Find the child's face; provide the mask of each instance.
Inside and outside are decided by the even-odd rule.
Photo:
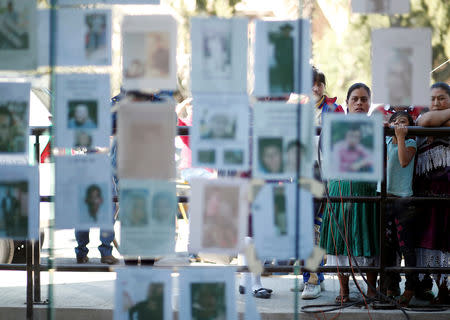
[[[348,131],[346,136],[346,140],[348,144],[348,145],[353,147],[359,144],[361,139],[361,134],[359,130],[350,130],[352,131]]]
[[[397,117],[393,122],[389,123],[392,124],[396,126],[400,125],[409,126],[409,121],[407,117],[403,116],[401,116]]]

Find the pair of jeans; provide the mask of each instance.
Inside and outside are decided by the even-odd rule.
[[[78,245],[75,249],[76,257],[82,257],[87,256],[89,249],[86,247],[89,242],[89,230],[75,230],[75,237]],[[112,255],[112,247],[111,243],[114,239],[115,234],[114,231],[107,230],[100,230],[100,238],[101,244],[98,248],[102,257]]]

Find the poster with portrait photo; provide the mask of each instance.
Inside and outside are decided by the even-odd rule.
[[[311,177],[314,158],[313,135],[314,129],[311,110],[312,106],[308,104],[303,105],[280,102],[259,102],[254,105],[253,151],[253,168],[252,173],[254,177],[265,179],[279,179],[286,180],[293,179],[300,176],[307,177]],[[300,131],[297,129],[300,125]]]
[[[60,229],[68,229],[75,228],[79,230],[87,230],[92,227],[99,227],[105,230],[112,230],[113,226],[112,195],[110,158],[105,154],[86,154],[88,155],[66,156],[55,156],[55,228]]]
[[[298,189],[294,183],[289,183],[279,184],[269,183],[264,185],[257,193],[252,205],[252,209],[253,237],[257,254],[260,259],[289,259],[296,256],[296,244],[295,246],[297,228],[296,226],[298,220],[298,240],[299,259],[306,259],[310,254],[312,250],[314,242],[313,233],[313,207],[312,196],[310,192],[302,188]],[[298,219],[297,221],[297,213],[296,208],[298,208]]]
[[[117,274],[115,285],[115,307],[113,313],[113,320],[148,319],[173,320],[172,299],[172,284],[171,269],[141,268],[131,267],[129,268],[120,268],[116,270]]]
[[[36,0],[0,0],[0,70],[34,70],[37,66],[37,31],[36,27],[37,15],[36,16],[37,5]]]
[[[279,21],[257,20],[255,23],[255,35],[253,41],[254,63],[254,81],[253,96],[285,96],[291,93],[310,93],[312,85],[311,67],[309,63],[311,55],[311,45],[310,24],[308,20],[291,20]]]
[[[322,134],[323,144],[322,142],[323,153],[322,166],[324,179],[334,179],[360,181],[381,181],[382,177],[383,153],[383,135],[382,114],[373,114],[369,117],[364,114],[351,114],[325,113]]]
[[[121,222],[121,241],[120,246],[122,255],[127,256],[156,257],[166,255],[173,254],[175,249],[175,219],[177,211],[177,204],[176,187],[173,182],[162,180],[138,180],[120,179],[120,208],[119,219]]]
[[[192,17],[191,22],[192,63],[191,78],[191,90],[194,94],[198,92],[205,92],[216,93],[221,92],[247,94],[247,77],[248,19],[244,18],[235,18],[229,19],[205,17]]]
[[[0,163],[5,164],[20,163],[24,164],[28,163],[29,127],[29,109],[31,84],[23,82],[0,82]]]
[[[391,15],[396,14],[405,14],[409,13],[410,9],[410,0],[352,0],[351,3],[353,13],[359,13],[368,14],[372,13],[377,14],[387,14]]]
[[[237,320],[236,302],[235,293],[235,268],[229,267],[206,267],[186,268],[180,269],[179,284],[179,320],[200,320],[204,319]]]
[[[125,16],[122,23],[122,52],[123,56],[122,61],[122,86],[127,90],[175,90],[177,86],[176,69],[176,59],[177,25],[176,20],[170,15],[144,15],[142,16]]]
[[[38,167],[25,165],[4,165],[0,167],[0,238],[7,238],[23,240],[26,239],[38,239],[39,231],[39,204],[40,200],[39,191],[39,172]]]
[[[118,149],[118,174],[120,178],[133,179],[159,179],[163,180],[174,179],[175,175],[175,145],[174,145],[176,126],[175,115],[174,111],[176,107],[170,102],[152,103],[142,102],[125,102],[120,105],[118,112],[118,127],[117,136],[119,148]]]
[[[57,10],[56,19],[57,17],[56,25],[58,29],[56,41],[56,66],[80,66],[89,65],[104,66],[111,65],[111,10],[103,9],[68,9],[66,8]]]
[[[243,247],[243,241],[247,231],[248,201],[248,185],[246,181],[242,179],[217,179],[213,180],[199,179],[191,180],[191,198],[189,210],[190,222],[189,251],[194,253],[203,252],[230,254],[237,254]]]
[[[193,125],[191,128],[191,134],[192,166],[215,168],[227,170],[239,170],[244,171],[248,169],[249,163],[249,103],[247,95],[226,95],[218,97],[217,95],[195,95],[193,101]]]
[[[55,97],[56,105],[56,124],[55,128],[56,138],[56,147],[67,148],[84,148],[105,147],[109,147],[109,138],[111,130],[111,119],[109,107],[110,91],[110,78],[108,74],[56,74],[56,93]]]
[[[372,67],[373,103],[386,104],[393,106],[429,105],[429,88],[432,57],[431,40],[431,29],[427,28],[390,28],[386,29],[372,30]]]

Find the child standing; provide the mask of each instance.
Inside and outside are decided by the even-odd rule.
[[[394,126],[395,135],[391,137],[386,137],[387,151],[387,195],[399,198],[386,204],[387,223],[386,233],[388,250],[388,264],[395,265],[397,258],[397,253],[405,258],[405,266],[410,267],[416,266],[416,260],[413,229],[414,225],[414,208],[402,197],[408,197],[413,194],[412,187],[412,182],[414,167],[414,158],[417,147],[415,139],[407,137],[407,126],[414,126],[413,118],[406,111],[400,111],[393,114],[389,120],[389,124]],[[405,292],[400,296],[399,301],[401,305],[407,306],[413,296],[416,285],[418,281],[418,277],[416,273],[406,273]],[[385,288],[388,296],[394,297],[400,295],[400,291],[399,287],[400,277],[398,273],[387,273],[386,276]]]

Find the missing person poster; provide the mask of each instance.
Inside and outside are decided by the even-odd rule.
[[[255,23],[255,35],[253,40],[254,62],[254,82],[253,95],[261,97],[272,96],[287,96],[291,93],[310,93],[312,85],[311,67],[309,63],[311,55],[311,45],[310,24],[308,20],[291,20],[279,21],[257,20]]]
[[[191,78],[191,83],[192,93],[203,92],[217,93],[219,92],[247,94],[247,60],[248,38],[248,20],[245,18],[235,18],[229,19],[206,17],[192,17],[191,22],[192,63]]]
[[[63,148],[83,148],[90,149],[94,147],[108,147],[111,130],[111,117],[109,108],[110,90],[110,79],[108,74],[58,74],[56,77],[56,88],[55,92],[56,108],[56,124],[55,128],[56,136],[56,146]]]
[[[372,65],[373,103],[388,104],[392,106],[400,106],[407,107],[413,105],[429,105],[429,88],[432,57],[431,40],[431,29],[427,28],[390,28],[386,29],[372,30]]]
[[[93,65],[104,66],[111,65],[111,10],[103,9],[71,9],[66,8],[62,9],[58,9],[56,14],[57,20],[56,26],[58,30],[56,40],[56,66],[76,66]]]
[[[162,180],[136,180],[120,179],[120,208],[119,219],[121,222],[121,237],[120,250],[122,255],[127,256],[156,257],[166,255],[173,254],[175,249],[175,220],[177,212],[177,200],[175,183]]]
[[[115,284],[115,297],[114,320],[146,319],[173,320],[172,299],[172,283],[171,270],[167,269],[145,268],[129,267],[131,268],[117,269],[117,278]]]
[[[313,107],[309,104],[303,105],[280,102],[259,102],[254,105],[253,151],[253,168],[252,173],[254,177],[271,180],[289,180],[299,176],[311,177],[315,150],[312,143],[314,129],[312,115],[311,111]]]
[[[276,183],[269,183],[263,185],[257,193],[252,205],[252,209],[253,237],[257,254],[260,259],[288,259],[296,257],[296,238],[298,242],[298,253],[299,259],[306,259],[310,254],[314,245],[313,232],[313,207],[312,196],[310,192],[302,188],[298,189],[296,184],[292,183],[274,184]],[[295,236],[298,231],[298,237]]]
[[[169,15],[143,15],[141,16],[125,16],[122,23],[122,48],[123,58],[122,60],[123,72],[122,84],[125,90],[175,90],[177,86],[176,69],[177,24],[175,19]]]
[[[20,163],[24,164],[28,163],[29,127],[29,109],[31,84],[23,82],[0,82],[0,163]]]
[[[110,159],[107,154],[86,154],[88,155],[66,156],[59,156],[55,157],[55,178],[56,182],[55,191],[55,228],[60,229],[68,229],[75,228],[79,230],[87,230],[92,227],[99,227],[105,230],[113,230],[112,189],[111,183],[112,179]]]
[[[156,103],[134,102],[125,102],[120,105],[118,112],[118,130],[117,134],[118,138],[118,174],[120,178],[133,179],[158,179],[163,180],[175,178],[175,147],[174,143],[176,126],[175,107],[172,103],[166,102]]]
[[[38,239],[39,233],[39,205],[40,201],[39,190],[39,168],[26,165],[4,165],[0,167],[0,238],[9,238],[21,240],[30,239]]]
[[[243,171],[248,170],[249,164],[249,128],[250,114],[248,97],[245,95],[222,95],[219,99],[217,95],[195,95],[193,101],[193,125],[191,128],[191,138],[192,162],[193,166],[213,168],[228,170],[238,170]]]
[[[179,320],[200,320],[204,319],[237,320],[237,315],[235,297],[235,269],[231,267],[198,267],[194,268],[185,268],[180,270],[179,283]]]
[[[363,181],[381,181],[382,177],[383,153],[383,135],[382,114],[373,114],[369,117],[364,114],[351,114],[325,113],[324,118],[322,135],[323,141],[322,145],[323,151],[322,167],[324,179],[333,179]]]
[[[377,14],[387,14],[391,15],[396,14],[404,14],[409,13],[410,9],[410,0],[351,0],[352,10],[353,13],[359,13],[368,14],[372,13]]]
[[[36,26],[37,18],[36,12],[37,8],[36,0],[4,0],[0,2],[0,70],[31,70],[37,68],[37,30]]]
[[[219,179],[211,180],[201,179],[191,180],[191,198],[189,210],[190,222],[189,226],[190,230],[189,252],[198,253],[198,252],[232,254],[237,254],[243,247],[243,241],[247,231],[248,217],[248,185],[246,181],[242,179]]]

